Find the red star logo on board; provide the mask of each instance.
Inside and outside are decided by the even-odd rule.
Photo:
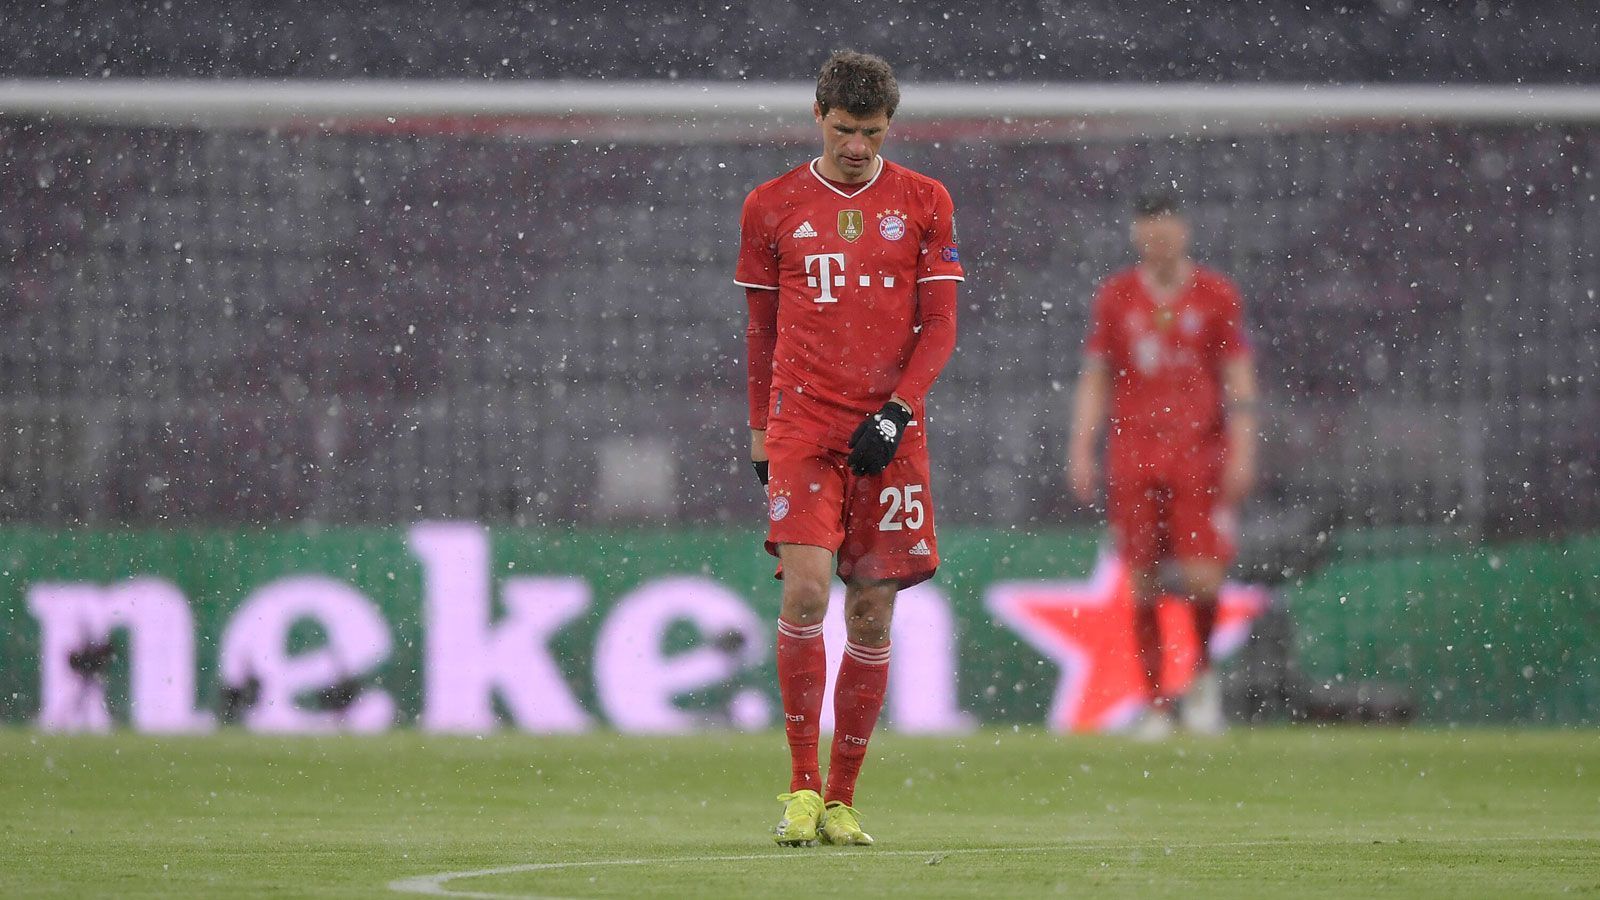
[[[1148,703],[1143,674],[1139,671],[1132,624],[1132,594],[1126,565],[1116,556],[1102,553],[1088,581],[1020,581],[995,584],[985,598],[990,612],[1060,667],[1060,674],[1046,724],[1056,731],[1118,730],[1131,724]],[[1181,600],[1170,596],[1163,598],[1159,614],[1164,642],[1162,683],[1170,694],[1181,695],[1194,677],[1198,661],[1198,644],[1189,612]],[[1246,641],[1252,621],[1266,608],[1270,598],[1265,588],[1227,583],[1219,596],[1216,656],[1223,659]]]

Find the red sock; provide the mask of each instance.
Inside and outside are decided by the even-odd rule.
[[[867,751],[867,745],[883,705],[888,675],[890,647],[874,648],[848,642],[840,666],[834,699],[835,731],[831,753],[826,794],[827,802],[839,801],[852,806],[856,781]]]
[[[1201,669],[1208,669],[1212,664],[1211,637],[1217,623],[1219,611],[1218,598],[1214,595],[1195,595],[1192,601],[1194,624],[1199,639],[1200,665]]]
[[[819,723],[826,684],[826,657],[821,623],[810,626],[794,625],[779,618],[776,656],[778,678],[785,719],[785,731],[791,754],[791,792],[806,789],[820,792],[822,784],[818,759]]]
[[[1154,708],[1161,709],[1167,704],[1162,692],[1161,673],[1163,651],[1158,606],[1154,603],[1136,603],[1134,607],[1134,629],[1139,665],[1145,676],[1149,699]]]

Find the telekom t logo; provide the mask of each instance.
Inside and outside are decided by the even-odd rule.
[[[821,295],[813,299],[816,304],[828,304],[840,302],[834,294],[832,289],[844,287],[846,283],[845,266],[845,256],[839,253],[805,255],[804,260],[808,287],[821,289]],[[895,275],[879,275],[878,282],[886,289],[894,289],[896,282]],[[871,288],[874,279],[871,275],[862,274],[857,277],[857,285],[862,288]]]
[[[842,253],[805,255],[804,262],[808,286],[814,288],[821,287],[821,296],[814,298],[814,303],[838,303],[832,291],[833,287],[844,287],[845,277],[843,273],[845,258]],[[817,269],[816,274],[812,274],[813,268]]]

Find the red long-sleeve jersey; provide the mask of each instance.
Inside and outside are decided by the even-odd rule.
[[[925,393],[953,350],[956,327],[955,284],[963,280],[950,196],[940,182],[884,160],[874,178],[859,186],[841,185],[822,178],[813,161],[753,190],[744,204],[736,282],[746,287],[751,311],[750,347],[751,427],[768,429],[769,438],[791,438],[842,451],[856,425],[896,393],[912,405],[916,422],[921,420]],[[921,429],[913,427],[904,440],[921,444]]]

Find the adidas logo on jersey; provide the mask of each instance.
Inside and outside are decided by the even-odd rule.
[[[813,238],[818,236],[817,232],[808,220],[804,222],[792,232],[792,237],[797,239],[802,238]]]
[[[909,555],[918,556],[931,556],[931,550],[928,545],[926,539],[921,539],[909,549]]]

